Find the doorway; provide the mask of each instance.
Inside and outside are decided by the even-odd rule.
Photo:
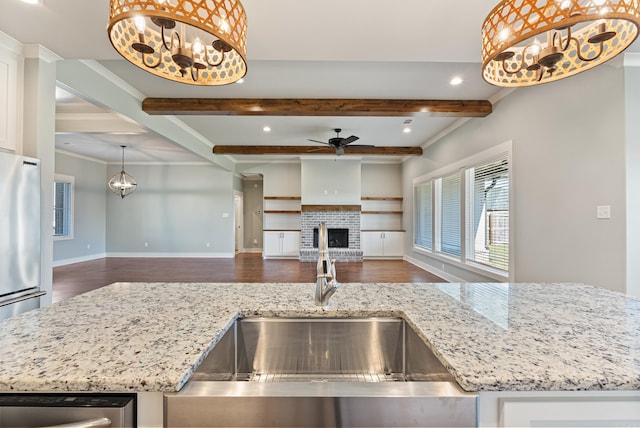
[[[235,254],[244,252],[244,231],[243,194],[242,192],[234,191],[234,211],[235,245]]]

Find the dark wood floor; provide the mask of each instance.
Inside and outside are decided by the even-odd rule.
[[[116,282],[282,282],[307,283],[315,282],[316,263],[302,263],[297,260],[264,260],[260,254],[239,254],[233,259],[183,258],[106,258],[58,267],[53,269],[53,302],[61,301],[79,294]],[[399,260],[368,260],[360,263],[336,263],[337,278],[339,282],[367,282],[390,283],[417,282],[447,282],[442,279],[405,261]]]

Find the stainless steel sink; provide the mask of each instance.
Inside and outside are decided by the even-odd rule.
[[[463,392],[449,373],[412,328],[401,318],[247,318],[236,321],[221,339],[180,392],[165,395],[165,426],[176,427],[190,426],[265,427],[279,426],[294,427],[358,427],[393,426],[417,427],[476,426],[476,394]]]

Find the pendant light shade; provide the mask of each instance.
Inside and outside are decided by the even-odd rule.
[[[109,188],[115,193],[120,195],[122,199],[123,198],[131,193],[136,189],[137,185],[135,179],[124,171],[124,150],[126,146],[121,146],[122,150],[122,161],[121,172],[118,173],[111,177],[108,183]]]
[[[483,76],[486,81],[497,86],[510,87],[531,86],[572,76],[604,63],[622,52],[637,39],[640,26],[640,5],[638,0],[502,0],[485,19],[482,30],[482,52]]]
[[[112,45],[125,59],[140,68],[165,79],[188,84],[208,86],[231,84],[244,77],[247,71],[246,54],[246,38],[247,32],[246,15],[243,6],[239,0],[110,0],[110,11],[107,32]]]

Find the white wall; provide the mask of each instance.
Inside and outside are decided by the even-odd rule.
[[[512,185],[514,189],[514,210],[513,215],[515,263],[515,280],[519,282],[575,282],[586,283],[625,292],[625,209],[624,70],[606,65],[561,81],[515,91],[494,106],[494,112],[486,118],[472,120],[426,149],[422,158],[408,161],[404,168],[405,226],[407,230],[407,254],[419,261],[440,268],[442,263],[412,251],[412,182],[414,178],[509,140],[513,140]],[[447,265],[447,270],[464,280],[477,281],[487,279]],[[596,205],[611,205],[613,214],[611,220],[596,220]]]
[[[178,256],[233,257],[235,251],[234,238],[234,226],[233,173],[208,165],[125,165],[125,171],[136,179],[138,186],[134,192],[123,199],[109,191],[106,199],[107,232],[106,247],[107,254],[113,256]],[[107,169],[108,178],[120,170],[118,165],[109,165]]]
[[[626,175],[627,221],[626,225],[627,229],[626,237],[627,241],[627,293],[640,298],[640,190],[640,77],[640,54],[627,56],[634,59],[633,64],[625,68],[625,99],[626,115],[625,120],[626,142]]]
[[[363,197],[398,197],[402,195],[402,164],[369,164],[363,163],[361,167],[361,184]]]
[[[361,161],[342,158],[316,160],[312,159],[302,159],[301,166],[301,173],[302,205],[360,205],[361,191]]]
[[[264,196],[300,196],[301,188],[301,170],[299,162],[284,163],[283,161],[276,163],[264,163],[236,164],[236,172],[241,173],[260,174],[263,176]]]
[[[106,251],[106,212],[107,164],[97,161],[57,152],[55,163],[56,173],[75,177],[74,186],[73,239],[55,240],[53,248],[53,257],[54,265],[66,264],[103,257]]]

